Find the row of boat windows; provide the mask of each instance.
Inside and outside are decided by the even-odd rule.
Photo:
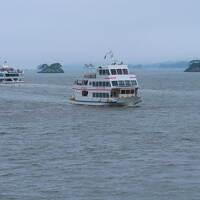
[[[93,93],[93,97],[96,98],[109,98],[109,93]]]
[[[99,71],[99,75],[111,75],[109,74],[116,75],[127,75],[128,74],[128,70],[126,69],[111,69],[110,71],[107,69],[100,69]]]
[[[112,81],[112,86],[115,87],[120,86],[121,87],[125,87],[136,86],[137,84],[136,80],[127,80],[123,81]]]
[[[121,94],[134,94],[134,90],[121,90]]]
[[[94,87],[111,87],[110,82],[106,81],[108,82],[90,82],[90,86],[91,85]]]
[[[137,84],[136,80],[127,80],[123,81],[112,81],[112,86],[114,87],[118,86],[123,87],[128,87],[137,85]],[[90,86],[91,85],[94,87],[111,87],[111,86],[110,82],[90,82]]]
[[[109,98],[109,93],[93,93],[93,97],[100,98]],[[82,96],[88,96],[88,91],[82,91]]]
[[[8,73],[10,74],[5,74],[6,77],[19,77],[19,74],[12,74]]]
[[[112,81],[112,86],[115,87],[119,86],[120,87],[127,87],[136,86],[137,84],[136,80],[127,80],[123,81]],[[99,81],[97,82],[89,82],[89,85],[92,85],[94,87],[111,87],[111,86],[110,82],[106,81]],[[86,85],[88,84],[88,80],[78,81],[79,80],[75,81],[75,84],[80,85]]]
[[[6,77],[19,77],[19,74],[5,74]],[[4,74],[0,73],[0,77],[4,77]]]
[[[94,98],[109,98],[109,93],[94,93],[92,94]],[[120,94],[134,94],[134,90],[122,90],[121,89]],[[82,91],[82,96],[88,96],[88,91]],[[110,95],[113,96],[117,96],[115,95]]]
[[[128,70],[126,69],[111,69],[111,74],[114,75],[127,75],[128,74]]]

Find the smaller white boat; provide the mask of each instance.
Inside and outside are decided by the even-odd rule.
[[[90,70],[86,73],[85,73],[81,79],[75,81],[73,87],[73,94],[70,99],[71,103],[82,105],[98,105],[121,106],[133,106],[141,102],[141,98],[139,95],[139,88],[137,80],[135,75],[130,73],[127,65],[125,65],[121,62],[114,60],[109,64],[103,65],[96,67],[90,64],[85,66]],[[112,52],[108,52],[104,58],[105,59],[108,57],[113,58]]]
[[[3,84],[12,83],[20,83],[24,82],[24,73],[23,71],[19,69],[15,69],[11,67],[10,68],[5,61],[3,65],[4,66],[0,67],[0,83],[5,83]]]

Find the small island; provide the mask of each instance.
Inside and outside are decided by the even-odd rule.
[[[193,60],[189,62],[189,67],[184,71],[187,72],[200,72],[200,60]]]
[[[50,65],[44,64],[38,66],[38,73],[64,73],[64,70],[62,68],[64,67],[59,63],[54,63]]]

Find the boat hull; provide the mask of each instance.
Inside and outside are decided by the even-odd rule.
[[[82,100],[78,100],[74,98],[72,98],[70,99],[70,103],[78,105],[82,105],[95,106],[134,106],[140,103],[141,101],[142,103],[141,97],[131,97],[127,98],[123,98],[113,99],[105,102],[101,101],[94,101]]]
[[[0,84],[11,84],[24,83],[24,81],[1,81]]]

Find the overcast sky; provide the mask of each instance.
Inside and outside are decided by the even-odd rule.
[[[166,61],[187,60],[200,57],[200,0],[0,0],[0,22],[1,26],[0,35],[0,62],[6,60],[13,66],[34,67],[41,63],[49,63],[58,61],[64,64],[73,64],[93,62],[101,62],[106,51],[113,50],[114,54],[125,62],[130,63],[142,63]]]

